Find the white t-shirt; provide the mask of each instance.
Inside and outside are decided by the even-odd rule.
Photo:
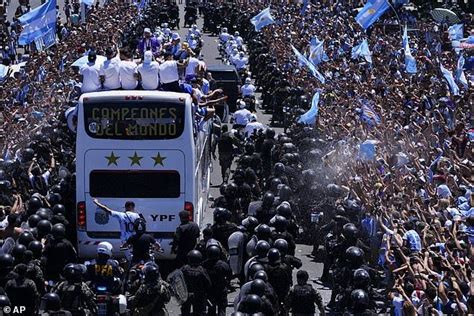
[[[168,60],[163,63],[159,66],[159,70],[160,78],[161,83],[165,84],[177,81],[179,80],[178,65],[176,61],[172,60]]]
[[[103,85],[106,90],[118,89],[121,88],[120,75],[120,65],[121,61],[118,57],[114,57],[114,58],[106,60],[100,67],[100,76],[104,76],[105,79]]]
[[[244,133],[246,137],[251,137],[249,136],[253,135],[254,131],[263,129],[265,128],[263,124],[259,122],[249,122],[246,126],[244,130]]]
[[[120,62],[120,69],[119,74],[120,72],[121,85],[123,89],[128,90],[132,90],[136,88],[138,83],[135,77],[137,66],[135,62],[131,61],[124,61],[124,60]]]
[[[199,61],[197,58],[193,57],[192,56],[189,60],[188,64],[186,68],[185,76],[191,75],[195,75],[196,73],[196,69],[199,65]]]
[[[237,111],[234,113],[234,118],[235,124],[243,126],[245,126],[247,125],[249,121],[249,117],[251,114],[252,113],[248,110],[246,109],[242,109]]]
[[[88,63],[81,67],[79,72],[83,77],[82,87],[81,88],[82,92],[86,93],[87,92],[91,92],[99,90],[101,86],[99,78],[99,73],[100,69],[98,64],[94,62],[95,63],[88,62]]]
[[[244,84],[241,88],[241,92],[244,97],[247,96],[254,96],[256,89],[254,85],[250,84]]]
[[[159,65],[157,62],[153,61],[150,63],[144,64],[140,64],[137,68],[138,73],[140,73],[141,78],[142,82],[142,86],[144,90],[153,90],[157,89],[159,82]]]

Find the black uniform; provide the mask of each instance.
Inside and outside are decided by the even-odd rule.
[[[10,300],[12,306],[22,306],[27,307],[23,314],[26,315],[35,315],[36,307],[40,295],[38,291],[34,282],[30,279],[21,276],[17,276],[16,278],[8,281],[5,286],[5,291]]]
[[[43,255],[46,260],[45,271],[46,277],[50,280],[59,280],[59,273],[67,263],[72,263],[76,262],[77,258],[77,254],[72,244],[67,240],[65,238],[56,240],[50,237],[45,245]]]
[[[192,222],[182,223],[177,228],[175,234],[173,242],[173,252],[177,253],[176,259],[176,263],[178,267],[184,265],[187,261],[186,257],[189,251],[193,250],[195,247],[198,239],[200,235],[200,231],[199,227],[196,223]]]
[[[181,312],[183,316],[191,315],[190,311],[192,306],[193,310],[193,315],[204,315],[206,306],[207,294],[211,286],[211,281],[209,276],[202,266],[194,266],[186,265],[181,268],[184,277],[188,292],[188,299],[181,307]]]
[[[216,223],[211,226],[212,231],[212,235],[214,239],[218,240],[227,251],[229,250],[228,244],[228,240],[231,234],[238,230],[238,226],[232,223],[226,222],[224,223]]]
[[[136,234],[132,236],[127,240],[127,244],[132,245],[132,264],[142,261],[146,262],[152,259],[150,255],[150,250],[151,246],[156,244],[155,238],[149,234],[146,233],[142,234]]]
[[[130,303],[134,310],[134,314],[146,316],[150,315],[159,315],[164,312],[165,305],[169,302],[171,297],[169,285],[165,281],[159,280],[158,282],[150,284],[151,283],[145,283],[141,285],[134,296],[130,299]]]
[[[112,289],[114,285],[114,277],[120,277],[121,273],[119,263],[115,260],[109,258],[106,262],[102,262],[94,260],[87,265],[87,280],[91,281],[91,287],[95,288],[99,286],[104,286],[108,289]]]
[[[210,278],[212,286],[209,292],[209,299],[213,306],[208,313],[208,315],[216,315],[216,309],[218,309],[218,315],[225,315],[225,311],[227,304],[227,293],[231,277],[232,279],[232,271],[228,263],[221,260],[208,260],[203,262],[203,266]]]
[[[287,305],[292,313],[295,314],[314,315],[315,311],[315,303],[321,311],[323,308],[323,302],[320,293],[315,290],[310,284],[305,284],[303,285],[295,285],[291,290],[288,296],[287,301]]]
[[[266,270],[268,276],[268,280],[270,284],[271,284],[277,295],[279,302],[283,303],[290,289],[292,277],[291,273],[291,269],[285,263],[281,262],[276,262],[278,263],[269,264],[265,270]]]
[[[95,300],[95,296],[88,286],[83,282],[77,282],[73,283],[68,281],[63,281],[57,285],[53,292],[57,293],[61,299],[61,304],[71,312],[73,316],[81,316],[89,312],[93,314],[97,314],[97,306]]]

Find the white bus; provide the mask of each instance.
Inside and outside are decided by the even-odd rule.
[[[190,95],[182,93],[137,90],[135,91],[114,91],[87,93],[81,96],[77,109],[76,166],[77,235],[79,256],[83,258],[95,257],[97,244],[102,241],[109,241],[114,245],[114,256],[122,256],[119,224],[117,220],[98,208],[93,202],[94,197],[115,211],[124,211],[125,201],[134,201],[137,212],[147,221],[147,231],[155,236],[164,250],[163,259],[172,259],[170,243],[180,222],[178,214],[183,209],[190,211],[193,220],[200,226],[206,206],[210,181],[210,122],[196,124]],[[133,230],[132,225],[126,229]]]

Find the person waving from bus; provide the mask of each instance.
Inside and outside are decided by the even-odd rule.
[[[120,229],[120,237],[123,245],[130,237],[135,234],[134,224],[136,220],[140,218],[140,216],[135,210],[135,203],[132,201],[127,201],[125,204],[125,212],[121,212],[113,210],[101,203],[100,203],[98,199],[94,199],[93,202],[100,208],[119,221]]]

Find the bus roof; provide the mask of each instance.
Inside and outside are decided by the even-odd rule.
[[[155,90],[151,91],[145,90],[110,90],[106,91],[94,92],[86,93],[82,94],[80,100],[82,103],[84,99],[92,99],[96,100],[101,99],[114,101],[115,100],[131,101],[142,100],[141,97],[144,100],[149,100],[154,98],[158,98],[162,100],[171,101],[178,99],[178,98],[184,101],[188,98],[191,99],[190,95],[186,93],[180,93],[164,91],[159,91]],[[128,96],[131,99],[127,99]]]

